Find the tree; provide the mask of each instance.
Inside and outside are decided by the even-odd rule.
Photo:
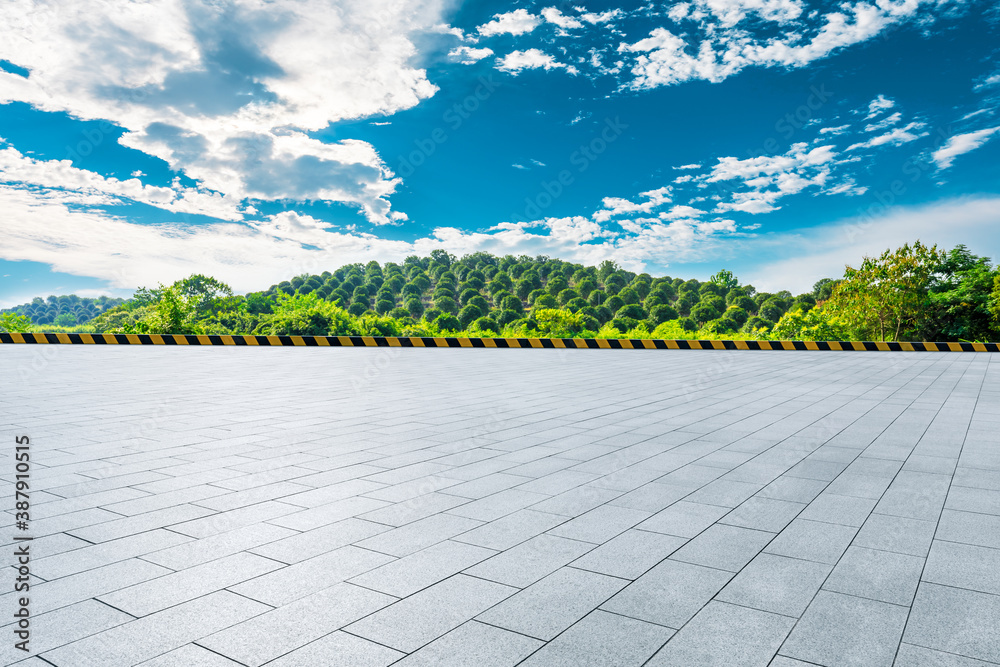
[[[739,282],[731,271],[725,270],[721,270],[709,278],[709,281],[723,289],[723,292],[739,286]]]
[[[931,304],[929,289],[933,275],[944,259],[936,246],[927,247],[918,240],[911,245],[906,244],[894,251],[889,248],[877,258],[865,257],[858,268],[846,267],[844,280],[835,287],[827,304],[830,313],[846,322],[857,336],[866,340],[897,340],[914,336],[921,328],[925,314]]]
[[[31,327],[31,320],[26,316],[10,312],[0,313],[0,332],[15,333],[24,333],[30,331]]]
[[[664,322],[678,318],[678,312],[674,307],[667,304],[655,305],[650,309],[649,316],[656,324],[660,324]]]

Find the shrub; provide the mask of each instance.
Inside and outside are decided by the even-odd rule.
[[[749,315],[746,310],[737,306],[732,306],[727,309],[723,315],[724,318],[733,321],[735,325],[734,329],[738,329],[744,325],[748,319]]]
[[[595,306],[599,306],[603,304],[607,301],[607,295],[604,291],[599,289],[594,289],[589,295],[587,300],[590,305]]]
[[[625,305],[624,301],[616,295],[612,295],[603,305],[605,306],[613,312],[616,312],[620,309]]]
[[[256,332],[265,335],[359,335],[360,331],[356,319],[348,312],[329,302],[321,299],[314,294],[282,298],[278,303],[273,314],[266,316],[264,320],[258,327]]]
[[[476,305],[470,304],[461,309],[458,315],[458,318],[463,326],[468,327],[474,321],[485,316],[485,311]]]
[[[697,323],[693,319],[689,317],[683,317],[678,320],[680,327],[685,331],[692,332],[698,329]]]
[[[472,323],[471,330],[485,334],[489,336],[496,336],[500,329],[496,321],[486,316],[477,319]]]
[[[442,331],[456,331],[462,329],[462,322],[456,317],[449,313],[442,313],[432,322]]]
[[[673,306],[663,304],[652,307],[649,312],[650,319],[657,324],[657,325],[669,320],[673,320],[678,318],[678,312]]]
[[[721,314],[721,310],[712,303],[700,302],[692,308],[690,312],[690,317],[696,321],[702,323],[708,322],[718,318]]]
[[[542,294],[535,299],[533,303],[533,308],[538,309],[551,309],[556,308],[558,304],[555,298],[548,294]]]
[[[615,314],[615,318],[630,318],[636,320],[641,320],[646,318],[647,314],[642,307],[636,304],[631,304],[621,307]]]

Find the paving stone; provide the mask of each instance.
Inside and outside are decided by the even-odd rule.
[[[219,591],[89,636],[43,654],[44,658],[57,665],[72,665],[76,667],[128,667],[175,649],[221,629],[241,622],[268,610],[267,606],[225,591]]]
[[[398,667],[435,667],[446,664],[463,665],[474,665],[478,667],[509,667],[520,663],[524,658],[543,645],[541,641],[475,621],[469,621],[423,647],[394,665]]]
[[[736,575],[716,597],[718,600],[797,618],[802,615],[832,569],[830,565],[800,559],[761,553]]]
[[[631,667],[644,664],[674,633],[672,629],[596,609],[521,663],[519,667]]]
[[[848,526],[861,527],[875,506],[877,501],[873,499],[836,495],[824,491],[798,516],[804,519]]]
[[[568,520],[565,516],[525,509],[513,513],[456,536],[454,540],[498,550],[508,549],[524,541],[555,527]]]
[[[667,559],[660,563],[601,606],[604,610],[676,629],[680,628],[726,585],[733,574],[723,571]]]
[[[393,603],[397,598],[346,583],[336,585],[300,599],[198,640],[198,644],[233,659],[241,664],[256,667],[284,655]],[[262,637],[268,637],[266,643],[258,640]]]
[[[478,620],[542,640],[550,640],[601,604],[624,587],[628,581],[582,570],[567,567],[559,570],[519,592],[487,612],[476,616]]]
[[[133,620],[131,616],[92,599],[88,599],[73,605],[65,606],[51,612],[39,614],[31,618],[31,637],[28,645],[31,653],[42,654],[110,629]],[[14,641],[4,641],[0,646],[0,663],[10,665],[30,655],[14,647]],[[8,624],[3,627],[4,633],[9,639],[13,639],[14,624]],[[9,612],[13,618],[14,607],[4,606]]]
[[[577,517],[548,531],[548,533],[554,535],[595,544],[601,544],[650,517],[652,513],[644,511],[609,505],[604,505]]]
[[[397,557],[402,557],[421,550],[465,532],[472,530],[484,523],[471,519],[440,513],[425,518],[354,543],[358,546]]]
[[[779,615],[726,603],[712,601],[704,608],[671,639],[647,664],[651,667],[667,665],[685,666],[690,665],[724,665],[736,667],[751,667],[768,664],[793,626],[794,619]]]
[[[134,616],[144,616],[240,583],[275,570],[281,567],[280,563],[248,553],[240,553],[176,572],[100,596],[101,601]]]
[[[1000,515],[1000,490],[975,488],[958,486],[952,486],[945,505],[948,509],[994,515]]]
[[[1000,550],[958,543],[935,540],[931,548],[921,580],[938,584],[993,594],[1000,595]]]
[[[831,667],[876,667],[892,665],[907,617],[907,608],[881,602],[820,590],[779,651],[781,655]]]
[[[406,654],[338,630],[268,663],[268,667],[315,667],[319,665],[326,667],[385,667],[396,662]]]
[[[137,667],[239,667],[239,663],[233,661],[223,656],[193,644],[188,644],[179,648],[142,663]]]
[[[244,551],[298,534],[294,531],[265,523],[261,523],[199,539],[144,555],[142,559],[176,570],[187,568]]]
[[[345,629],[350,633],[403,652],[412,652],[497,604],[518,591],[514,588],[460,574],[441,582],[350,625]]]
[[[926,557],[937,526],[936,522],[877,514],[871,514],[852,543],[856,546]]]
[[[640,529],[689,538],[694,537],[727,514],[729,509],[725,507],[695,503],[684,501],[679,501],[638,525]]]
[[[1000,662],[1000,636],[995,631],[1000,625],[1000,596],[923,582],[920,586],[913,604],[903,641],[928,648],[995,663]]]
[[[383,592],[396,597],[405,597],[447,578],[495,555],[495,551],[458,542],[443,541],[428,548],[370,570],[351,579],[352,583]]]
[[[230,587],[233,592],[272,606],[283,605],[320,590],[340,583],[352,577],[393,561],[392,557],[352,546],[346,546],[276,570],[269,573]]]
[[[300,533],[293,533],[291,536],[249,549],[253,553],[285,563],[292,564],[311,558],[390,530],[389,526],[353,518],[344,520]]]
[[[685,543],[687,539],[643,530],[630,529],[589,552],[572,562],[573,567],[621,578],[634,580],[675,551]]]
[[[835,524],[831,524],[796,518],[763,549],[769,553],[819,562],[833,565],[837,563],[857,532],[856,528]]]
[[[992,548],[1000,549],[1000,516],[944,509],[941,514],[935,538],[941,540],[964,543]]]
[[[748,499],[722,518],[719,523],[777,533],[786,527],[801,511],[806,504],[755,496]]]
[[[944,652],[904,643],[899,646],[894,667],[988,667],[995,664]]]
[[[904,606],[909,606],[912,602],[925,560],[920,557],[860,547],[851,546],[847,550],[823,586],[824,589]]]
[[[672,559],[719,569],[737,572],[753,559],[776,535],[766,532],[722,524],[715,524],[688,542],[669,557]]]
[[[526,587],[568,564],[594,548],[592,544],[548,534],[543,534],[526,541],[465,570],[466,574],[521,588]]]

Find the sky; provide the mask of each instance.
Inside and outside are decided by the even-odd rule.
[[[917,239],[1000,259],[1000,6],[957,0],[705,0],[616,4],[605,2],[461,2],[457,0],[4,0],[0,10],[0,307],[54,294],[122,296],[196,273],[215,276],[242,293],[353,262],[395,261],[441,248],[458,256],[474,252],[552,257],[590,265],[609,259],[630,270],[701,280],[724,268],[761,290],[804,292],[818,279],[841,276],[845,266]]]

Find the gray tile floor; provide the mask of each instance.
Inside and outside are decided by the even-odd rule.
[[[11,626],[3,627],[0,663],[63,666],[473,666],[749,665],[905,666],[1000,664],[1000,357],[983,354],[665,351],[439,350],[2,346],[2,417],[7,443],[1,451],[6,544],[12,534],[13,434],[32,438],[32,657],[13,650]],[[15,593],[1,594],[3,617],[11,620]]]

